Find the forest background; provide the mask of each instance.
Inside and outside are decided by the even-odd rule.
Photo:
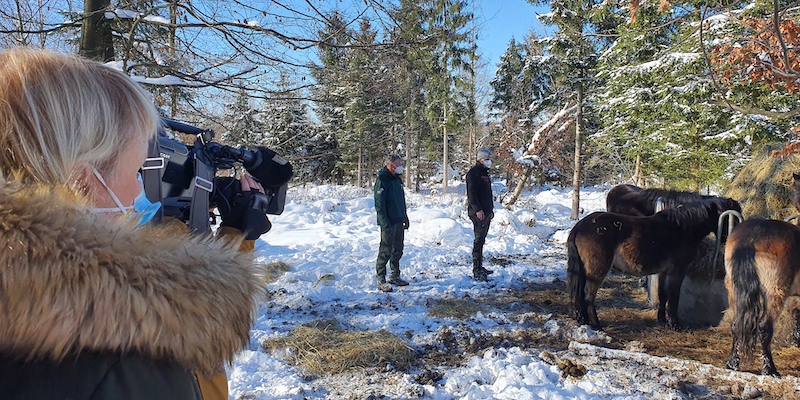
[[[79,54],[115,65],[150,90],[163,116],[215,131],[220,142],[236,146],[270,146],[295,164],[295,183],[328,183],[370,186],[388,154],[398,152],[407,159],[405,182],[410,190],[437,184],[443,192],[475,162],[475,150],[486,147],[495,152],[496,175],[518,190],[503,200],[511,203],[525,184],[546,182],[567,186],[628,182],[643,186],[712,191],[723,186],[765,143],[788,143],[787,152],[797,147],[797,117],[799,113],[798,3],[781,1],[528,0],[551,11],[537,16],[548,34],[510,41],[498,65],[489,65],[477,47],[477,37],[489,34],[475,19],[475,3],[468,0],[275,0],[271,1],[153,0],[0,0],[0,48],[32,46]],[[577,190],[572,215],[578,216]]]

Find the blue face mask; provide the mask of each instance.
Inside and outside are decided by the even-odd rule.
[[[150,202],[143,187],[139,195],[135,198],[133,206],[134,216],[138,215],[138,219],[135,226],[139,226],[147,223],[151,221],[161,207],[161,202],[156,202],[154,203]],[[139,176],[140,182],[141,180],[141,176]]]
[[[114,192],[110,188],[97,170],[92,168],[95,175],[108,192],[110,196],[117,206],[116,208],[95,208],[94,211],[102,213],[107,212],[113,212],[130,213],[129,219],[136,218],[136,227],[143,225],[150,221],[161,207],[161,202],[151,203],[146,196],[143,184],[141,192],[135,197],[133,206],[123,206],[121,202]],[[141,173],[136,177],[141,184],[142,182]]]

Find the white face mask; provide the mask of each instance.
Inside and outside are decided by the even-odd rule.
[[[114,192],[110,188],[97,170],[92,168],[95,175],[108,192],[110,196],[117,206],[116,208],[94,208],[93,211],[99,213],[116,212],[120,212],[124,214],[133,211],[130,217],[134,218],[138,217],[136,221],[136,227],[140,226],[148,222],[154,217],[161,206],[161,202],[151,203],[147,198],[142,181],[141,174],[138,174],[137,179],[142,185],[142,190],[138,196],[134,199],[134,204],[130,206],[123,206],[121,202]]]
[[[124,206],[116,195],[109,187],[100,173],[92,166],[92,170],[94,174],[100,182],[105,188],[117,207],[107,208],[94,208],[94,212],[103,213],[114,212],[118,212],[125,213],[133,209],[133,205],[129,206]]]
[[[403,170],[404,170],[403,166],[399,166],[395,167],[395,173],[398,174],[402,174]]]
[[[491,168],[491,160],[489,159],[485,160],[484,159],[483,165],[487,168]]]

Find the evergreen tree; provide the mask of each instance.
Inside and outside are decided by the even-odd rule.
[[[433,39],[427,52],[422,55],[426,68],[424,72],[425,79],[423,86],[426,107],[425,114],[434,134],[424,139],[428,154],[434,156],[441,154],[443,178],[448,178],[447,173],[449,166],[450,136],[467,132],[467,128],[474,117],[474,108],[468,104],[470,79],[465,79],[466,75],[474,73],[471,62],[474,58],[475,46],[470,36],[469,25],[474,16],[468,11],[469,2],[461,0],[427,0],[423,3],[423,27]],[[464,110],[473,110],[471,115]]]
[[[336,181],[336,167],[339,151],[335,137],[318,126],[310,123],[307,106],[303,101],[285,95],[279,98],[265,102],[263,117],[266,132],[268,132],[266,143],[270,148],[291,161],[295,171],[293,179],[305,183],[311,182],[328,183]],[[291,85],[286,81],[283,85]]]
[[[524,55],[522,46],[516,43],[515,39],[511,38],[507,48],[500,58],[495,77],[490,84],[494,91],[494,95],[490,104],[493,110],[494,115],[501,115],[513,113],[519,115],[520,111],[526,108],[525,101],[519,94],[519,90],[524,84],[521,79],[524,65]]]
[[[390,41],[395,44],[389,53],[393,67],[393,74],[396,78],[395,109],[402,116],[399,120],[405,132],[404,139],[404,146],[406,158],[406,172],[404,176],[408,187],[412,187],[412,176],[415,190],[419,191],[422,179],[423,165],[426,159],[421,145],[422,139],[432,135],[432,129],[425,115],[425,100],[424,89],[427,54],[432,48],[432,40],[423,24],[424,7],[420,2],[412,0],[400,0],[399,6],[389,14],[396,23],[390,33]]]
[[[575,105],[574,120],[574,160],[572,186],[573,190],[572,219],[578,219],[580,210],[579,195],[582,182],[582,163],[583,137],[592,126],[591,119],[592,111],[589,99],[597,83],[594,79],[598,55],[609,42],[604,38],[613,31],[615,16],[603,7],[604,2],[593,0],[560,0],[551,2],[552,12],[542,18],[543,22],[558,27],[555,36],[544,40],[549,54],[558,59],[560,71],[553,71],[557,90],[548,106],[562,108],[566,103]],[[532,3],[538,3],[538,0],[528,0]]]
[[[629,179],[640,185],[654,184],[683,189],[697,190],[714,184],[729,176],[733,160],[750,153],[750,144],[780,139],[786,125],[769,123],[734,112],[729,108],[714,105],[723,94],[733,103],[744,104],[753,99],[780,99],[781,95],[760,82],[749,85],[743,82],[720,91],[712,68],[704,54],[711,54],[713,49],[702,49],[700,32],[695,24],[677,24],[676,14],[659,12],[654,4],[642,4],[638,9],[636,23],[618,25],[620,35],[612,49],[602,56],[600,77],[604,82],[603,90],[598,93],[596,104],[604,124],[594,138],[596,163],[608,165],[610,160],[620,160],[610,172],[617,174],[617,179]],[[705,41],[735,37],[741,25],[729,26],[720,23],[712,32],[705,32]],[[696,21],[696,14],[682,15],[684,22]]]
[[[267,144],[265,134],[267,127],[261,119],[262,113],[251,104],[251,100],[248,94],[242,89],[235,98],[232,104],[226,108],[228,111],[224,116],[225,125],[227,129],[225,133],[221,135],[220,141],[230,146],[252,148]]]

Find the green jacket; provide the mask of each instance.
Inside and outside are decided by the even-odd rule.
[[[407,222],[408,219],[402,181],[399,176],[389,171],[387,167],[383,167],[379,172],[374,188],[374,200],[378,223],[382,228],[387,229],[393,224]]]

